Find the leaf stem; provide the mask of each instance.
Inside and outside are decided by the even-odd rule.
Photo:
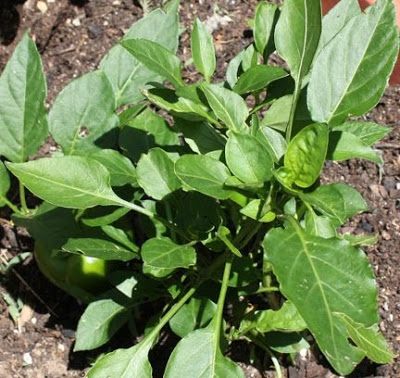
[[[19,187],[20,201],[23,215],[24,214],[28,214],[29,212],[26,201],[25,190],[25,188],[21,181],[19,183]]]
[[[24,215],[24,213],[16,206],[10,201],[7,198],[3,197],[2,196],[2,201],[15,213],[20,215]]]
[[[291,139],[294,120],[296,110],[298,101],[300,96],[301,89],[299,81],[297,79],[295,86],[295,87],[292,104],[291,106],[288,124],[286,132],[286,142],[289,143]]]

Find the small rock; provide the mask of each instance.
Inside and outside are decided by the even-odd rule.
[[[369,186],[370,189],[375,196],[380,197],[384,199],[388,198],[388,193],[386,189],[383,185],[373,184]]]
[[[70,329],[62,329],[62,331],[61,331],[63,336],[69,339],[71,339],[75,338],[75,331]]]
[[[60,352],[64,352],[65,350],[65,345],[60,343],[57,345],[57,347]]]
[[[43,13],[43,14],[47,12],[48,8],[47,4],[45,3],[47,2],[42,1],[38,1],[36,7],[37,5],[38,10],[42,13]]]
[[[360,222],[360,227],[367,233],[372,233],[373,231],[373,226],[367,222],[363,221]]]
[[[90,25],[88,28],[88,34],[89,38],[94,39],[100,36],[100,35],[102,31],[101,27],[100,27],[97,25]]]
[[[23,361],[24,365],[32,365],[33,362],[31,354],[28,352],[26,353],[24,353],[23,357]]]
[[[395,177],[391,176],[388,176],[383,179],[383,184],[387,191],[389,192],[394,189],[396,189],[396,181]]]
[[[81,26],[81,23],[79,17],[76,18],[72,20],[72,24],[77,27]]]

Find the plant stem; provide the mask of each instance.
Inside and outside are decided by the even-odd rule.
[[[300,85],[299,80],[297,80],[295,85],[295,89],[293,97],[293,100],[290,112],[288,126],[287,125],[286,136],[286,142],[289,143],[291,139],[292,135],[293,123],[298,101],[299,99],[301,89]]]
[[[25,188],[21,181],[20,183],[19,181],[19,190],[21,206],[23,214],[28,214],[29,212],[26,201],[25,190]]]
[[[2,199],[3,203],[4,203],[15,213],[20,215],[24,215],[24,213],[16,206],[10,201],[6,198],[4,196]]]

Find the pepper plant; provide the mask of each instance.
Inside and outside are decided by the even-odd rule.
[[[272,3],[260,2],[253,18],[254,41],[228,64],[225,82],[213,82],[217,62],[212,37],[200,20],[195,21],[191,36],[192,58],[201,79],[189,84],[182,77],[182,63],[175,53],[179,44],[178,1],[172,1],[134,24],[119,44],[112,48],[101,62],[100,68],[71,82],[61,91],[47,115],[44,105],[46,90],[40,59],[33,42],[25,34],[0,79],[0,153],[7,162],[0,165],[0,202],[14,210],[13,220],[28,229],[42,252],[36,252],[39,266],[53,282],[89,304],[78,325],[75,351],[99,348],[127,323],[134,336],[145,335],[128,349],[118,349],[97,359],[87,377],[152,377],[152,368],[147,356],[167,324],[180,339],[166,364],[165,377],[244,377],[241,368],[224,355],[230,343],[240,339],[250,341],[267,353],[280,377],[279,354],[292,354],[309,347],[310,334],[336,372],[348,375],[365,356],[378,363],[391,363],[393,356],[378,328],[377,290],[372,269],[361,247],[375,238],[340,233],[340,227],[354,215],[369,208],[357,190],[343,183],[321,184],[320,175],[325,161],[342,161],[356,157],[382,163],[381,155],[371,146],[389,132],[389,128],[356,119],[378,104],[398,55],[398,37],[393,2],[380,0],[362,13],[356,0],[343,0],[322,20],[320,0],[286,0],[281,8]],[[76,254],[109,261],[112,266],[104,271],[108,284],[100,294],[78,286],[63,265]],[[53,156],[29,161],[49,132],[61,150]],[[20,183],[20,209],[6,197],[9,187],[9,170]],[[45,201],[36,210],[27,209],[24,188]],[[271,64],[269,58],[274,51],[286,62],[281,68]],[[154,312],[145,326],[140,320],[149,308]]]

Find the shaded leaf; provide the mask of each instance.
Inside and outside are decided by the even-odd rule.
[[[1,160],[0,162],[0,207],[5,206],[6,202],[4,200],[6,199],[6,195],[7,193],[10,188],[10,180],[8,172],[5,167],[3,162]]]
[[[285,138],[278,132],[268,127],[263,126],[259,129],[256,135],[257,139],[266,146],[271,156],[274,157],[274,161],[279,161],[286,152],[287,148],[287,144]]]
[[[248,204],[240,210],[241,213],[251,218],[260,222],[267,223],[272,222],[276,217],[276,213],[272,211],[271,210],[270,206],[269,205],[266,209],[262,209],[264,208],[264,202],[263,202],[259,199],[255,199],[251,201]]]
[[[289,121],[290,111],[292,105],[293,99],[293,95],[286,95],[281,97],[274,101],[266,113],[259,126],[267,126],[276,129],[280,131],[285,132]]]
[[[273,33],[276,21],[278,8],[276,4],[264,2],[260,2],[257,6],[255,11],[254,24],[254,39],[255,45],[258,51],[262,55],[264,55],[264,52],[269,45],[273,44]]]
[[[349,133],[359,138],[364,143],[369,146],[378,141],[388,134],[392,130],[388,127],[383,126],[370,122],[346,122],[342,124],[334,127],[333,126],[332,131],[343,132]]]

